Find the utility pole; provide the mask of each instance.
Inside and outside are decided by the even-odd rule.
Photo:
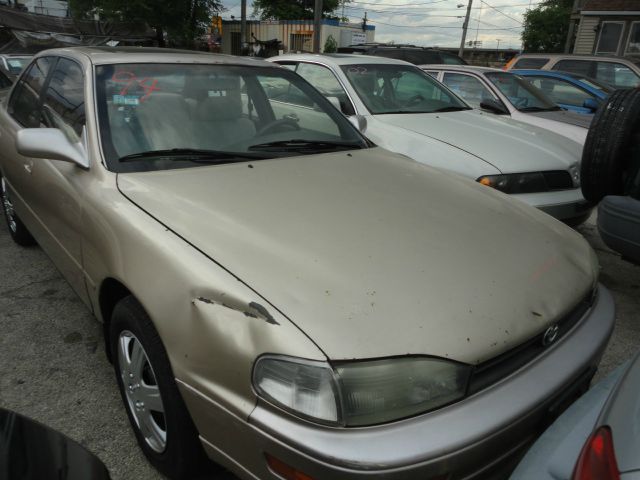
[[[468,0],[466,16],[463,25],[463,30],[462,37],[458,54],[458,56],[462,58],[463,56],[464,49],[467,32],[471,12],[472,4],[472,0]]]
[[[321,27],[322,16],[323,0],[315,0],[314,13],[314,24],[313,47],[313,53],[320,53]]]
[[[248,39],[247,31],[246,12],[247,4],[247,0],[241,0],[241,27],[240,31],[241,43],[241,54],[245,53],[248,44],[247,37]]]
[[[499,50],[499,46],[501,41],[501,39],[496,39],[497,43],[497,50]]]

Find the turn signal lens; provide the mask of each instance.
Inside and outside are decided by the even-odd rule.
[[[582,450],[577,462],[572,478],[572,480],[619,480],[620,476],[614,451],[612,435],[609,427],[604,426],[598,429],[589,437]]]
[[[275,473],[279,475],[286,480],[314,480],[314,478],[309,476],[302,472],[297,470],[278,459],[268,454],[264,454],[270,469]]]

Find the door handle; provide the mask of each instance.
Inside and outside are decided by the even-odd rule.
[[[24,164],[24,169],[28,172],[26,173],[32,174],[33,163],[27,163],[29,164]]]

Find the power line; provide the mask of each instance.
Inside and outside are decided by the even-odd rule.
[[[487,3],[486,1],[482,0],[481,0],[481,4],[482,3],[506,17],[522,25],[522,22],[519,20],[503,12],[497,8]]]
[[[397,7],[411,6],[430,5],[436,3],[440,3],[446,0],[438,0],[437,2],[419,3],[405,3],[399,4],[384,2],[370,2],[355,0],[351,0],[350,3],[357,4],[379,6],[386,7],[384,6]],[[529,3],[525,3],[521,4],[501,5],[490,8],[507,8],[529,6]],[[459,10],[456,8],[450,8],[446,9],[438,9],[442,11],[449,10]],[[480,9],[483,7],[472,7],[473,10]],[[543,2],[537,2],[532,5],[537,5]]]
[[[402,28],[418,28],[422,29],[429,28],[455,29],[459,29],[462,27],[459,25],[455,26],[441,25],[401,25],[393,24],[382,22],[377,20],[369,19],[369,22],[387,26]],[[507,30],[508,31],[520,28],[522,27],[511,27],[509,28],[481,28],[478,30],[485,31],[496,31],[498,30],[503,31]]]

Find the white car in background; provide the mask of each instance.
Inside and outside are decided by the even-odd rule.
[[[571,224],[581,223],[589,216],[592,206],[582,197],[579,174],[582,145],[564,137],[534,126],[473,109],[451,91],[414,65],[402,61],[378,57],[339,54],[329,55],[298,54],[274,57],[268,60],[295,71],[324,94],[352,120],[368,138],[383,148],[406,155],[419,162],[460,174],[506,193]],[[313,106],[301,104],[296,91],[274,88],[268,94],[270,99],[308,109]]]
[[[440,65],[420,65],[421,68],[452,90],[472,106],[496,114],[508,116],[521,122],[543,128],[564,136],[584,145],[586,137],[593,115],[586,115],[568,111],[555,104],[551,98],[524,78],[512,73],[493,68],[470,66]]]

